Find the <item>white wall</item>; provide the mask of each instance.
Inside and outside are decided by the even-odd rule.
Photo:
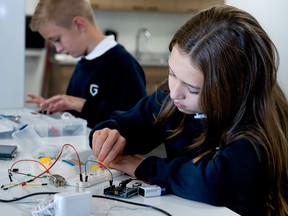
[[[0,72],[1,76],[0,81],[0,108],[22,108],[24,105],[24,56],[25,40],[24,42],[25,34],[25,2],[22,0],[0,0],[0,26],[1,30],[0,49],[1,47],[0,56]]]
[[[34,11],[36,6],[39,1],[40,0],[25,0],[26,2],[26,6],[25,11],[26,15],[33,15]]]
[[[278,80],[285,93],[288,97],[288,11],[288,0],[273,0],[275,1],[267,0],[225,0],[226,4],[235,6],[242,9],[247,11],[255,17],[266,31],[276,46],[278,50],[280,57],[280,64],[278,76]]]
[[[166,13],[146,12],[142,11],[138,12],[130,11],[105,11],[95,10],[96,20],[102,31],[105,31],[105,29],[113,29],[117,31],[119,36],[119,42],[123,45],[131,52],[135,52],[136,36],[137,32],[140,28],[145,27],[151,32],[151,38],[149,39],[148,50],[153,53],[168,53],[168,45],[174,34],[186,21],[190,16],[185,14],[173,13]]]

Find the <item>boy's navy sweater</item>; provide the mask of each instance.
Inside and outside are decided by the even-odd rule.
[[[166,140],[170,130],[175,128],[181,120],[183,114],[179,111],[168,121],[166,125],[158,126],[154,124],[153,114],[158,113],[161,105],[156,100],[160,102],[168,95],[158,92],[144,98],[132,109],[126,112],[117,112],[113,115],[112,119],[99,124],[91,131],[89,139],[91,144],[94,131],[107,127],[114,129],[118,129],[121,135],[125,137],[127,143],[123,154],[145,154],[164,142],[167,153],[167,158],[160,158],[155,156],[151,156],[145,159],[137,168],[134,175],[139,179],[158,185],[166,189],[166,191],[185,198],[206,203],[217,206],[225,206],[242,215],[264,215],[265,203],[268,188],[267,177],[267,170],[264,157],[260,152],[261,163],[253,145],[247,139],[243,139],[236,141],[223,149],[217,150],[218,152],[215,157],[211,156],[207,156],[196,163],[192,163],[193,153],[189,152],[187,148],[202,131],[203,127],[200,119],[194,119],[194,115],[189,115],[185,122],[185,128],[182,133],[171,139]]]
[[[119,44],[112,48],[102,55],[92,60],[88,60],[83,57],[77,64],[74,73],[73,73],[68,86],[66,94],[69,95],[84,98],[86,101],[82,109],[81,113],[74,111],[70,111],[73,115],[87,120],[88,126],[92,128],[101,121],[109,119],[112,112],[116,110],[128,110],[139,101],[142,97],[146,96],[146,83],[144,71],[134,57],[126,51],[124,47]]]

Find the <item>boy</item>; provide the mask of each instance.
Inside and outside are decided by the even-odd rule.
[[[28,94],[29,99],[25,102],[39,104],[39,111],[45,110],[49,113],[54,112],[68,111],[75,116],[86,119],[88,123],[88,127],[92,127],[99,122],[108,119],[113,111],[118,110],[126,110],[130,108],[140,99],[146,95],[145,83],[145,76],[143,70],[137,61],[119,44],[115,41],[114,36],[109,36],[105,37],[97,25],[95,21],[93,10],[90,4],[89,0],[40,0],[36,7],[35,12],[31,20],[30,26],[33,31],[37,31],[47,40],[53,43],[57,52],[67,54],[79,59],[74,72],[71,77],[67,90],[66,95],[57,95],[45,100],[44,98],[32,94]]]

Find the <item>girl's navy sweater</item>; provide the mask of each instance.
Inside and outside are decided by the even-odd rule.
[[[116,110],[127,110],[134,106],[138,101],[146,95],[146,81],[144,72],[142,68],[132,55],[127,52],[124,47],[119,44],[115,46],[102,55],[92,60],[88,60],[83,57],[77,64],[74,73],[73,73],[68,86],[66,94],[69,95],[84,98],[86,101],[82,109],[81,113],[74,111],[70,111],[73,115],[87,120],[89,127],[93,128],[95,124],[110,118],[112,112]]]
[[[194,115],[190,115],[186,118],[184,130],[178,135],[171,139],[166,139],[169,134],[169,130],[174,129],[179,123],[184,115],[178,110],[173,117],[169,119],[166,125],[158,126],[154,124],[154,114],[159,112],[161,101],[167,96],[160,91],[144,98],[132,109],[126,112],[118,112],[114,113],[112,119],[99,124],[90,132],[90,147],[92,142],[92,135],[94,131],[107,127],[113,129],[118,129],[121,135],[125,137],[126,141],[126,147],[123,154],[146,154],[164,142],[167,153],[167,158],[160,158],[155,156],[151,156],[145,159],[136,169],[135,174],[137,178],[160,186],[168,192],[185,198],[218,206],[225,206],[242,215],[264,215],[265,200],[267,196],[267,172],[265,163],[261,163],[254,146],[246,139],[241,139],[233,143],[222,149],[215,149],[217,152],[216,156],[207,156],[196,163],[192,162],[193,154],[186,147],[192,144],[194,139],[199,136],[203,128],[202,120],[194,118]],[[160,103],[156,102],[156,98]]]

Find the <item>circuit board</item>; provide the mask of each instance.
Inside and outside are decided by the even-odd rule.
[[[123,175],[123,172],[118,171],[113,169],[110,169],[110,173],[108,170],[101,170],[99,169],[98,171],[92,172],[88,175],[87,181],[86,182],[85,175],[86,174],[82,174],[83,176],[83,180],[81,183],[79,175],[73,177],[67,178],[66,179],[66,185],[79,187],[84,188],[90,187],[97,184],[107,181],[111,180],[111,173],[113,176],[113,178]]]

